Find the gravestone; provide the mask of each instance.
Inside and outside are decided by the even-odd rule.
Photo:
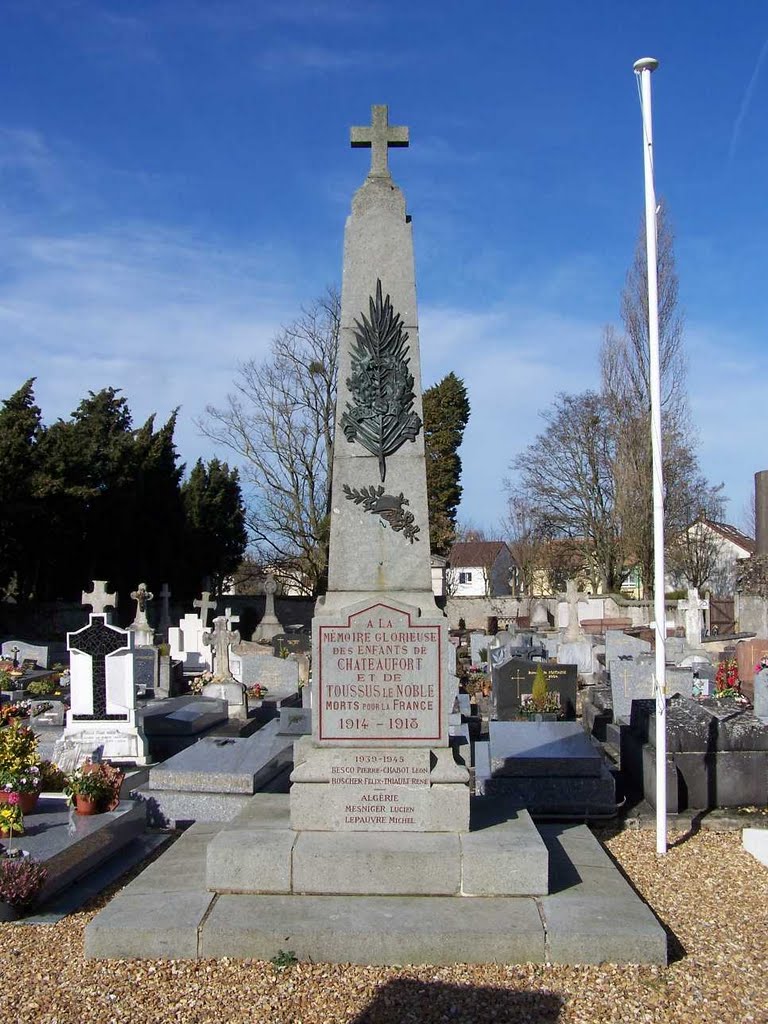
[[[253,640],[259,642],[271,641],[276,635],[284,633],[283,628],[276,615],[274,601],[277,585],[274,576],[268,575],[264,583],[264,590],[266,597],[265,612],[253,635]]]
[[[100,615],[91,613],[87,627],[67,634],[67,645],[70,652],[70,706],[62,739],[57,743],[55,761],[62,767],[68,762],[80,763],[88,757],[144,764],[147,759],[147,745],[145,736],[137,724],[134,679],[134,653],[135,637],[131,631],[118,629],[108,623],[106,613]]]
[[[7,640],[2,643],[2,658],[13,661],[15,657],[18,667],[23,667],[24,660],[35,661],[37,668],[46,669],[50,667],[50,645],[44,644],[35,644],[20,640]]]
[[[493,638],[483,633],[474,632],[470,634],[470,658],[472,666],[478,666],[484,663],[481,657],[481,650],[486,652],[486,663],[488,662],[489,652]]]
[[[687,592],[687,600],[678,600],[678,606],[685,614],[685,637],[688,647],[695,649],[701,646],[704,627],[704,619],[703,612],[709,609],[709,598],[699,598],[698,588],[690,588]]]
[[[655,659],[648,655],[640,655],[637,659],[620,658],[611,662],[609,666],[610,681],[613,705],[614,722],[627,722],[631,719],[632,701],[654,699]],[[691,698],[693,690],[693,669],[667,665],[666,670],[666,687],[668,696],[678,693],[683,696]]]
[[[538,629],[548,629],[550,625],[548,609],[544,601],[539,600],[534,602],[531,612],[530,621],[531,628]]]
[[[201,618],[194,614],[187,613],[180,622],[178,627],[170,627],[169,632],[169,644],[172,659],[182,662],[184,673],[199,673],[212,669],[212,649],[203,643],[203,635],[206,629]]]
[[[300,668],[298,660],[294,657],[285,658],[273,656],[271,648],[255,642],[242,641],[230,650],[230,662],[232,673],[235,679],[246,687],[250,687],[257,683],[267,688],[270,696],[279,694],[285,696],[298,690],[300,678]]]
[[[592,743],[580,724],[575,722],[512,722],[490,721],[488,740],[475,744],[475,762],[476,788],[479,795],[502,797],[511,804],[529,809],[534,814],[573,817],[607,816],[616,812],[616,792],[615,781],[599,749]]]
[[[136,612],[134,620],[128,628],[135,634],[135,647],[149,646],[154,643],[154,631],[147,620],[147,606],[154,596],[147,588],[145,583],[140,583],[136,590],[130,593],[130,598],[136,602]]]
[[[202,624],[202,629],[207,629],[209,618],[211,614],[215,614],[218,603],[216,600],[211,601],[209,591],[204,591],[199,599],[193,600],[193,608],[199,609],[200,613],[199,617]]]
[[[240,641],[239,632],[228,630],[226,616],[215,617],[212,631],[203,633],[202,639],[204,644],[210,646],[213,651],[213,678],[203,686],[202,695],[227,700],[230,717],[245,719],[248,713],[247,701],[244,685],[236,680],[232,674],[230,666],[230,646]]]
[[[492,670],[493,718],[502,721],[509,721],[519,717],[522,701],[531,695],[538,664],[524,659],[512,658],[500,667]],[[566,719],[576,719],[577,669],[575,665],[563,665],[551,662],[541,663],[547,681],[548,691],[559,694],[562,713]]]
[[[133,655],[134,661],[134,680],[137,696],[142,696],[155,691],[159,674],[158,653],[157,648],[147,646],[134,649]]]
[[[651,653],[652,649],[651,643],[641,638],[632,636],[618,630],[607,630],[605,636],[605,663],[608,667],[613,661],[623,657],[632,658],[642,654]]]
[[[271,641],[272,651],[275,657],[286,657],[290,654],[294,653],[299,654],[311,652],[311,639],[307,634],[301,633],[279,633],[274,636]]]
[[[565,643],[576,643],[584,638],[584,631],[580,628],[578,607],[580,603],[586,603],[589,599],[586,595],[580,596],[577,587],[577,582],[574,580],[568,580],[566,586],[566,598],[568,617],[567,625],[563,639]]]
[[[164,583],[160,592],[161,606],[160,619],[158,629],[163,641],[168,641],[168,632],[171,626],[170,613],[170,599],[172,595],[167,583]]]

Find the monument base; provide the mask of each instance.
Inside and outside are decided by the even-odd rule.
[[[313,891],[233,892],[232,886],[264,885],[269,875],[276,884],[277,867],[285,875],[285,859],[291,856],[298,836],[288,828],[289,796],[257,793],[236,820],[228,824],[198,823],[124,888],[86,926],[84,955],[88,958],[248,958],[267,961],[289,948],[300,961],[378,965],[413,964],[449,965],[457,963],[666,964],[667,940],[664,930],[585,825],[545,825],[536,830],[525,813],[500,822],[498,805],[485,801],[486,820],[464,836],[402,835],[401,851],[416,839],[423,845],[447,839],[462,849],[460,884],[467,892],[453,895],[413,895],[317,894],[318,880],[327,867],[338,882],[342,875],[327,856],[306,859],[305,866],[315,863]],[[308,854],[337,839],[353,840],[357,856],[346,860],[350,879],[370,877],[370,867],[385,871],[386,853],[376,854],[377,834],[337,835],[304,833]],[[494,896],[503,879],[507,888],[538,890],[549,876],[549,895]],[[228,886],[219,891],[205,888],[219,879]],[[419,880],[411,868],[410,885]],[[441,872],[443,892],[448,871]],[[449,872],[456,879],[455,859]]]
[[[146,737],[135,721],[135,711],[130,711],[128,721],[97,720],[93,722],[77,721],[70,710],[67,714],[66,726],[63,734],[54,747],[53,760],[63,771],[71,771],[83,764],[86,759],[105,760],[142,765],[149,763],[148,743]]]
[[[212,681],[203,686],[202,695],[206,697],[222,699],[227,701],[229,718],[248,719],[248,706],[244,686],[233,679],[227,680]]]

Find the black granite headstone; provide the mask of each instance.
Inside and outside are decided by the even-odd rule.
[[[501,721],[511,721],[519,716],[522,701],[531,694],[538,665],[542,664],[549,691],[560,695],[560,704],[566,719],[576,719],[577,665],[561,665],[555,662],[532,663],[529,659],[513,659],[493,670],[493,692],[495,719]]]

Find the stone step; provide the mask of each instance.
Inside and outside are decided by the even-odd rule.
[[[221,825],[197,824],[119,893],[86,925],[85,956],[91,958],[199,958],[223,956],[266,960],[291,949],[299,960],[379,965],[477,963],[666,963],[667,941],[664,930],[591,833],[584,825],[546,825],[539,829],[549,854],[549,895],[542,897],[455,897],[335,895],[217,895],[205,889],[207,847],[223,830]],[[273,821],[279,826],[282,797],[274,796]],[[247,829],[249,822],[246,812],[240,824]]]

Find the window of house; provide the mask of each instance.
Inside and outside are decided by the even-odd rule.
[[[459,572],[459,584],[467,584],[472,582],[472,572]]]

